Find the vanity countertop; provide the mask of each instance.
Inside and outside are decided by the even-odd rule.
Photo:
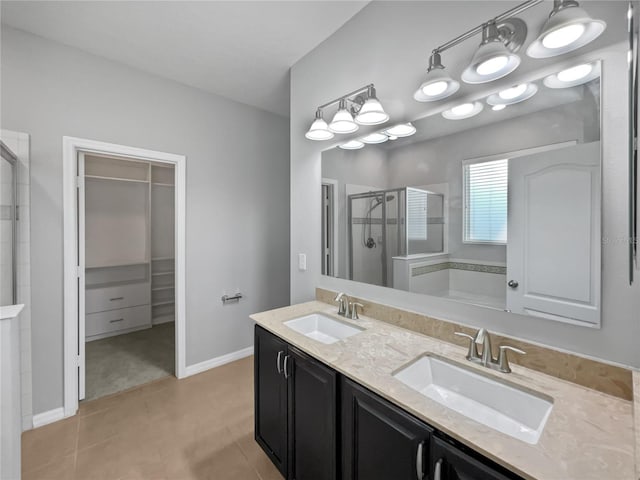
[[[634,479],[635,436],[632,402],[602,393],[512,364],[513,373],[505,375],[471,363],[465,360],[466,349],[361,315],[360,320],[345,319],[336,316],[336,306],[316,301],[250,315],[256,323],[338,371],[361,384],[438,429],[525,478],[539,480]],[[515,439],[469,419],[421,395],[393,377],[392,373],[423,353],[431,353],[445,357],[487,374],[502,378],[552,397],[554,405],[538,444],[533,445]],[[322,344],[290,329],[282,322],[314,312],[321,312],[365,328],[363,332],[333,344]]]

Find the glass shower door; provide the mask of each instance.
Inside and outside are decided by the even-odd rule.
[[[17,186],[16,179],[16,158],[3,144],[1,145],[2,155],[0,159],[0,305],[12,305],[16,303],[16,190]]]

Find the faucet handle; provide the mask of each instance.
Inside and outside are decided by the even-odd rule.
[[[507,345],[501,345],[499,348],[499,357],[498,361],[499,365],[499,370],[504,373],[510,373],[511,369],[509,364],[507,351],[512,351],[522,355],[526,354],[526,352],[518,348]]]
[[[355,320],[359,319],[358,312],[358,307],[362,310],[364,307],[364,305],[360,303],[356,302],[350,302],[349,304],[351,308],[351,319]]]
[[[468,334],[461,332],[454,332],[455,335],[466,338],[470,341],[469,346],[468,352],[466,357],[468,360],[480,358],[477,349],[476,342],[476,338]]]

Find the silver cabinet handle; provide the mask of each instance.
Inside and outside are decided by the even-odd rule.
[[[121,296],[122,297],[117,297],[111,298],[108,300],[113,301],[122,300],[125,298]]]
[[[288,355],[287,354],[284,358],[284,375],[285,379],[288,379],[289,377],[289,373],[288,368],[289,360],[290,356]]]
[[[441,457],[436,463],[434,469],[434,473],[433,480],[441,480],[441,473],[443,460]]]
[[[279,351],[277,355],[277,368],[278,374],[282,374],[281,360],[282,354],[285,352],[283,351]]]
[[[424,441],[421,441],[418,445],[416,455],[416,466],[417,480],[424,480],[423,455]]]
[[[519,284],[518,282],[514,280],[510,280],[507,285],[511,288],[516,288],[520,285]]]
[[[118,319],[110,320],[109,323],[115,323],[120,322],[124,320],[124,318],[120,318]]]

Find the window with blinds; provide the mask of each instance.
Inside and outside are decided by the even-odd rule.
[[[423,191],[415,190],[409,188],[407,191],[407,201],[408,205],[407,212],[407,222],[408,240],[427,240],[427,193]]]
[[[464,242],[473,243],[484,243],[507,244],[507,204],[508,182],[508,159],[466,164],[463,169],[465,202],[464,207],[464,223],[463,227],[464,237]]]

